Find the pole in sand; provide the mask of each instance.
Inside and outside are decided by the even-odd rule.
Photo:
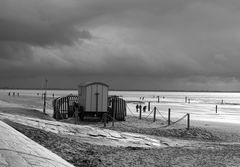
[[[187,128],[189,131],[190,127],[190,114],[188,112],[187,117]]]
[[[154,113],[153,122],[155,122],[156,118],[156,105],[154,108]]]
[[[170,121],[171,109],[169,107],[168,112],[168,125],[170,125]]]
[[[46,98],[47,88],[47,84],[48,80],[46,78],[45,81],[45,86],[44,99],[43,112],[45,115],[46,111]]]
[[[142,113],[142,106],[140,104],[139,109],[140,109],[139,112],[139,119],[141,119]]]
[[[148,102],[148,111],[150,111],[150,102]]]

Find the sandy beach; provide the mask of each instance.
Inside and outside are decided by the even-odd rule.
[[[177,166],[226,166],[238,166],[240,163],[240,132],[238,124],[222,123],[210,121],[202,121],[192,120],[190,129],[187,131],[185,122],[180,122],[172,126],[166,127],[166,120],[158,119],[154,123],[151,118],[139,120],[138,117],[131,116],[129,115],[124,122],[115,122],[113,128],[111,122],[108,123],[106,129],[114,130],[120,132],[127,132],[143,134],[165,143],[164,147],[158,148],[125,147],[119,146],[110,146],[86,142],[80,140],[72,135],[66,135],[58,134],[18,123],[12,119],[1,119],[8,124],[28,137],[55,153],[75,166]],[[1,102],[0,109],[0,114],[8,114],[21,117],[27,117],[56,122],[50,116],[43,114],[41,110],[35,110],[41,107],[41,102],[40,98],[24,97],[10,97],[2,94],[0,97]],[[103,123],[88,120],[79,124],[98,128],[103,129]],[[59,122],[74,123],[73,119],[70,118]],[[49,98],[49,103],[52,101]]]

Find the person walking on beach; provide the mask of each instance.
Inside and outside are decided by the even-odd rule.
[[[146,106],[143,107],[143,112],[146,112]]]
[[[138,112],[139,106],[137,103],[136,108],[136,112]]]

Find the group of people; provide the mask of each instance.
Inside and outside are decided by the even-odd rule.
[[[12,95],[15,96],[15,93],[15,92],[12,92]],[[11,94],[11,92],[9,92],[8,95],[9,97]],[[16,93],[17,95],[18,97],[19,95],[19,93]]]
[[[136,106],[136,110],[137,112],[142,109],[143,109],[143,112],[147,112],[146,111],[147,106],[143,106],[142,108],[142,106],[137,104]]]

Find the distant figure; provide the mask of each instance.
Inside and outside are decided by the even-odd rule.
[[[163,100],[165,98],[163,95]]]
[[[37,93],[37,96],[39,96],[39,93]]]
[[[223,100],[222,99],[221,104],[223,104]]]
[[[11,93],[9,91],[8,95],[9,97]]]
[[[54,92],[52,95],[54,99]]]
[[[187,99],[188,99],[186,95],[185,99],[185,103],[187,103]]]
[[[19,93],[16,94],[19,96]]]
[[[143,108],[143,112],[146,112],[146,107],[148,106],[144,106]]]
[[[136,108],[136,112],[138,112],[139,106],[137,103]]]
[[[188,103],[190,104],[190,99],[188,99]]]
[[[142,110],[142,106],[140,104],[139,106],[139,110],[141,111]]]
[[[144,97],[142,97],[142,100],[144,100]]]
[[[15,96],[15,92],[13,92],[13,96]]]

